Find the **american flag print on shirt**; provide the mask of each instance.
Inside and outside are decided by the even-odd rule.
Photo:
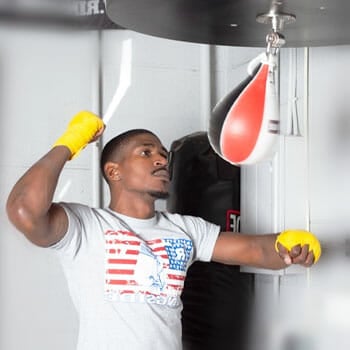
[[[184,238],[162,238],[144,241],[134,233],[126,231],[112,231],[110,230],[105,233],[105,296],[107,300],[113,301],[153,303],[175,307],[180,306],[180,296],[183,289],[186,272],[191,256],[193,249],[193,245],[191,240]]]

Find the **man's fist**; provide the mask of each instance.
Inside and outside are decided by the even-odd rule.
[[[70,159],[74,158],[87,144],[91,142],[96,140],[97,136],[100,136],[104,129],[104,124],[102,120],[96,115],[90,112],[86,111],[81,111],[72,118],[66,130],[62,135],[55,143],[52,147],[59,146],[66,146],[70,150],[71,154]]]
[[[311,232],[303,230],[287,230],[282,232],[278,236],[275,243],[275,248],[277,252],[281,253],[282,248],[279,245],[279,244],[286,248],[292,259],[296,255],[300,255],[303,249],[305,250],[304,246],[308,246],[308,251],[313,252],[314,258],[314,264],[318,261],[321,255],[321,246],[318,240]],[[295,251],[299,249],[299,252]]]

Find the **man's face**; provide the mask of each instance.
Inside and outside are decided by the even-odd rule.
[[[168,153],[157,137],[151,134],[145,133],[134,136],[127,144],[123,146],[122,153],[122,158],[119,164],[119,171],[121,178],[119,185],[123,186],[123,190],[146,194],[150,195],[155,198],[167,198],[169,185],[168,158]]]

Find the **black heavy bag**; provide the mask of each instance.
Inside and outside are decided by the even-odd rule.
[[[184,307],[182,312],[183,342],[184,350],[214,350],[229,349],[242,350],[245,343],[245,337],[249,319],[253,288],[253,275],[241,273],[238,266],[230,266],[212,262],[195,262],[188,271],[182,298]],[[171,146],[171,169],[172,179],[167,209],[171,212],[176,212],[181,214],[199,216],[221,226],[222,231],[239,231],[240,191],[240,168],[225,161],[214,152],[209,143],[207,133],[199,132],[184,137],[173,142]]]

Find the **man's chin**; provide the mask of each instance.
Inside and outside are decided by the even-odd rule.
[[[150,191],[149,194],[150,195],[154,198],[157,199],[167,199],[169,196],[169,192],[157,191]]]

